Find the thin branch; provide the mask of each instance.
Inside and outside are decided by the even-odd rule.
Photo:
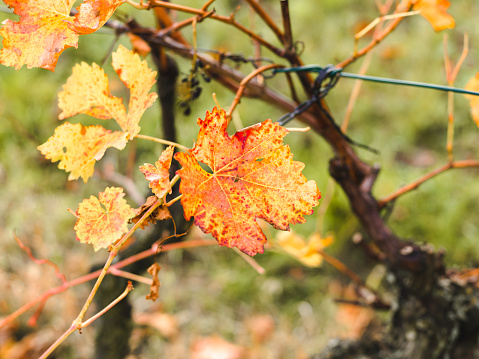
[[[363,81],[359,80],[355,80],[354,83],[353,88],[350,95],[346,109],[344,119],[341,125],[341,131],[346,133],[349,125],[349,121],[354,107],[357,99],[359,95]],[[360,68],[359,73],[360,75],[364,75],[369,67],[372,60],[373,55],[373,51],[370,51],[366,56]]]
[[[39,359],[46,359],[68,336],[77,330],[76,326],[72,324],[52,345],[43,353]]]
[[[284,33],[284,38],[283,42],[284,46],[287,51],[291,51],[293,47],[293,41],[291,24],[289,8],[289,4],[288,0],[281,0],[280,5],[281,3],[281,9],[283,21]]]
[[[233,246],[233,250],[253,268],[257,273],[262,275],[265,273],[265,269],[254,260],[254,258],[253,258],[239,250],[238,248],[234,247]]]
[[[479,167],[479,160],[463,160],[459,161],[449,162],[429,172],[412,182],[400,188],[396,191],[378,201],[379,208],[383,207],[389,202],[394,200],[400,196],[418,187],[423,183],[432,178],[450,169],[455,168],[460,168]]]
[[[30,259],[37,265],[41,265],[45,264],[52,267],[54,269],[56,277],[60,279],[64,285],[67,281],[65,275],[62,273],[57,265],[51,261],[47,259],[38,259],[34,257],[31,251],[28,247],[23,244],[16,234],[14,234],[14,238],[17,243],[21,249],[25,251]]]
[[[308,126],[309,127],[299,128],[288,128],[286,129],[290,132],[306,132],[310,131],[311,128]]]
[[[107,272],[113,275],[121,277],[139,282],[147,285],[151,285],[152,281],[152,280],[139,275],[128,272],[112,267],[109,268],[111,269]]]
[[[182,198],[182,195],[180,195],[175,198],[166,203],[165,202],[165,206],[169,207],[170,206],[174,203]]]
[[[202,10],[205,11],[207,11],[209,6],[216,0],[209,0],[202,6]]]
[[[317,248],[316,251],[323,257],[325,261],[331,265],[336,269],[350,278],[358,287],[357,292],[360,295],[365,299],[368,304],[379,303],[384,303],[380,298],[378,294],[371,288],[354,272],[343,263],[334,257],[329,255],[321,249]]]
[[[209,17],[218,21],[231,25],[247,35],[260,43],[271,51],[275,54],[279,56],[284,56],[284,51],[274,46],[270,43],[265,40],[260,36],[252,32],[244,26],[240,24],[235,20],[233,14],[228,17],[215,14],[209,14]],[[208,16],[207,11],[181,5],[170,3],[165,1],[155,0],[150,0],[150,7],[162,7],[193,14],[203,16]]]
[[[134,137],[136,138],[148,140],[164,144],[173,146],[178,148],[186,152],[186,151],[190,150],[187,147],[177,143],[170,141],[154,137],[145,135],[138,134]]]
[[[126,296],[133,288],[132,282],[128,282],[127,287],[123,293],[105,308],[85,322],[81,323],[81,328],[78,328],[75,324],[75,322],[43,353],[39,359],[46,359],[68,336],[78,329],[86,327],[92,323],[93,321],[97,319],[104,314],[114,306]]]
[[[88,326],[94,321],[104,314],[118,303],[128,295],[134,288],[132,284],[132,282],[128,281],[128,284],[123,293],[113,301],[106,307],[95,315],[90,318],[82,323],[81,328],[84,328]]]
[[[261,67],[250,73],[248,76],[244,77],[239,86],[234,99],[226,115],[229,121],[235,108],[240,101],[246,86],[251,80],[259,74],[270,69],[283,67],[282,65],[274,64],[270,64]]]
[[[353,62],[360,57],[367,53],[373,48],[378,45],[381,41],[395,29],[404,18],[405,17],[397,17],[392,20],[378,36],[373,38],[370,43],[360,50],[354,51],[353,55],[337,64],[336,67],[340,68],[344,68]],[[412,6],[409,4],[407,9],[397,9],[397,12],[402,13],[409,11]]]
[[[67,282],[59,286],[50,289],[39,296],[33,299],[12,313],[0,320],[0,328],[5,326],[36,305],[40,303],[44,302],[53,296],[61,293],[72,287],[88,282],[95,279],[101,274],[102,270],[98,270]],[[162,252],[165,252],[178,249],[194,248],[204,246],[209,246],[217,244],[217,240],[201,240],[193,240],[177,243],[162,245]],[[159,245],[156,243],[149,249],[132,256],[112,265],[108,272],[113,268],[119,269],[141,260],[147,258],[156,254]]]
[[[100,285],[107,273],[109,268],[121,247],[141,225],[151,214],[156,208],[160,206],[162,202],[161,200],[157,200],[145,213],[133,227],[119,240],[114,245],[110,246],[110,253],[108,258],[102,270],[83,307],[76,319],[74,321],[77,325],[81,325],[83,318],[91,303]]]
[[[275,21],[271,18],[261,5],[255,0],[246,0],[246,1],[254,10],[268,26],[273,32],[282,44],[283,43],[284,43],[283,39],[283,35],[281,31],[276,25]]]

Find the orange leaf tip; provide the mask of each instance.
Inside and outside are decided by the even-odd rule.
[[[413,10],[419,11],[421,16],[423,16],[433,27],[435,31],[441,31],[441,30],[454,28],[455,24],[454,18],[446,12],[450,5],[450,2],[446,0],[418,0],[413,3]]]
[[[146,163],[142,166],[140,166],[140,170],[145,176],[145,177],[149,182],[149,186],[158,198],[163,198],[167,193],[171,193],[171,188],[169,178],[169,170],[174,150],[174,146],[170,146],[163,151],[159,158],[156,162],[154,166],[150,164]]]

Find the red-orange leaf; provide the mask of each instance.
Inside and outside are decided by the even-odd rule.
[[[3,0],[7,5],[14,9],[14,13],[20,16],[18,23],[7,19],[0,30],[0,34],[3,38],[3,48],[0,54],[0,63],[20,69],[25,64],[28,68],[39,67],[54,71],[58,58],[63,51],[70,47],[77,47],[79,34],[84,34],[94,32],[105,23],[115,10],[124,0],[87,0],[77,8],[80,12],[74,17],[70,16],[70,10],[76,0]]]
[[[150,182],[149,186],[158,198],[163,198],[167,192],[171,193],[171,190],[169,178],[169,170],[174,150],[174,146],[170,146],[164,150],[157,161],[154,166],[145,162],[144,166],[140,166],[140,171],[144,174],[146,179]]]
[[[479,127],[479,96],[469,95],[464,95],[470,100],[471,112],[472,116],[478,127]],[[465,87],[466,90],[478,92],[479,90],[479,72],[477,72],[475,76],[469,80]]]
[[[75,228],[77,235],[77,239],[83,243],[91,243],[96,251],[101,248],[107,248],[128,231],[127,223],[129,219],[134,216],[134,212],[123,198],[125,195],[122,188],[110,187],[99,193],[99,199],[93,196],[79,204],[76,214],[78,218]]]
[[[3,0],[7,5],[14,9],[14,13],[20,16],[20,20],[16,22],[7,19],[3,24],[0,34],[3,38],[3,48],[0,55],[0,62],[7,66],[13,66],[17,69],[26,64],[28,68],[39,67],[54,71],[59,56],[64,49],[71,47],[77,47],[78,39],[78,34],[68,28],[67,22],[74,19],[68,14],[75,0]]]
[[[454,28],[455,24],[454,18],[446,12],[450,5],[450,2],[446,0],[418,0],[414,2],[413,9],[421,12],[419,13],[427,20],[428,20],[433,27],[435,31],[440,31],[446,29]]]
[[[78,12],[75,16],[73,23],[67,24],[69,28],[79,34],[89,34],[94,32],[104,25],[111,16],[118,6],[122,4],[126,0],[85,0],[81,5],[76,8]]]
[[[114,147],[121,150],[126,146],[126,133],[122,132],[114,132],[107,130],[101,126],[89,126],[85,127],[80,124],[71,124],[67,122],[62,125],[57,127],[53,136],[48,139],[48,141],[38,147],[42,154],[53,162],[60,161],[58,167],[70,173],[69,180],[77,179],[81,176],[85,183],[93,174],[95,162],[102,158],[107,148]]]
[[[255,218],[263,219],[278,229],[289,230],[289,224],[301,223],[305,221],[303,215],[313,213],[312,207],[316,206],[321,195],[314,181],[308,181],[301,173],[305,164],[293,161],[289,146],[283,145],[282,141],[288,130],[269,120],[238,132],[232,138],[226,133],[227,123],[225,112],[214,108],[212,112],[206,114],[205,120],[197,119],[200,126],[197,145],[187,153],[177,153],[175,157],[183,167],[178,173],[181,177],[180,191],[186,220],[194,215],[196,224],[206,233],[211,233],[222,246],[235,247],[250,255],[262,252],[266,239]],[[204,170],[197,161],[204,163],[211,169],[211,173]]]

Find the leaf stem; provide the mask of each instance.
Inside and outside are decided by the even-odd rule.
[[[134,137],[141,139],[149,140],[152,141],[164,144],[173,146],[178,148],[186,152],[186,151],[190,150],[187,147],[177,143],[170,141],[154,137],[145,135],[138,134]]]
[[[463,160],[461,161],[457,161],[449,162],[425,174],[416,180],[400,188],[396,191],[392,193],[378,201],[378,207],[380,208],[384,207],[387,203],[412,190],[415,189],[420,185],[433,177],[450,169],[453,168],[479,167],[479,160]]]
[[[174,203],[182,198],[182,195],[180,195],[170,201],[164,204],[168,207],[172,205]]]
[[[270,69],[277,68],[281,68],[285,66],[277,64],[269,64],[259,68],[255,70],[245,77],[244,77],[239,86],[234,99],[226,115],[229,123],[233,112],[235,108],[239,103],[246,86],[251,80],[259,74]]]
[[[170,186],[171,188],[177,183],[180,178],[180,177],[177,173],[170,182]]]
[[[308,132],[311,128],[308,126],[304,128],[285,128],[290,132]]]

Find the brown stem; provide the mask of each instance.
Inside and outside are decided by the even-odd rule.
[[[282,56],[284,53],[284,51],[274,46],[270,43],[265,40],[260,36],[252,32],[244,26],[240,24],[236,21],[232,15],[228,17],[215,14],[208,14],[208,12],[204,10],[189,7],[158,0],[151,0],[149,4],[153,7],[162,7],[202,16],[206,16],[209,15],[209,17],[216,20],[233,26],[239,30],[260,43],[271,51],[278,56]]]
[[[400,196],[414,189],[418,188],[421,184],[434,177],[450,169],[454,168],[458,168],[479,167],[479,161],[475,160],[463,160],[459,161],[449,162],[425,174],[419,178],[412,182],[400,188],[396,191],[392,193],[378,201],[378,206],[381,208],[385,206],[389,202],[394,200]]]
[[[274,33],[281,43],[284,43],[283,36],[282,32],[281,31],[276,25],[275,21],[271,18],[261,5],[255,0],[245,0],[263,20]]]
[[[283,43],[285,48],[288,52],[292,50],[293,46],[291,22],[290,20],[289,5],[288,0],[281,0],[280,5],[281,3],[281,8],[283,21],[284,33],[284,38]]]
[[[261,67],[252,72],[247,76],[243,78],[243,79],[240,83],[234,99],[226,115],[229,121],[231,118],[231,116],[235,108],[239,103],[240,101],[246,86],[251,80],[259,74],[270,69],[283,67],[282,65],[274,64],[270,64]]]
[[[54,288],[52,288],[45,292],[41,295],[33,299],[12,313],[0,320],[0,328],[5,326],[36,305],[46,301],[53,296],[61,293],[72,287],[88,282],[96,278],[101,274],[102,270],[98,270],[88,274],[72,280]],[[217,244],[217,240],[206,240],[200,239],[198,240],[191,240],[184,242],[162,245],[162,252],[165,252],[178,249],[194,248],[204,246],[209,246]],[[152,248],[136,254],[117,263],[113,264],[110,268],[114,268],[119,269],[146,258],[156,255],[159,246],[156,243]]]
[[[392,20],[384,29],[378,36],[373,37],[370,43],[360,50],[354,53],[353,55],[337,64],[336,67],[340,68],[344,68],[355,61],[355,60],[369,52],[373,48],[378,45],[381,41],[395,29],[403,19],[405,17],[399,17]],[[413,5],[409,5],[409,8],[405,9],[397,9],[397,12],[402,12],[409,11],[412,6]]]

